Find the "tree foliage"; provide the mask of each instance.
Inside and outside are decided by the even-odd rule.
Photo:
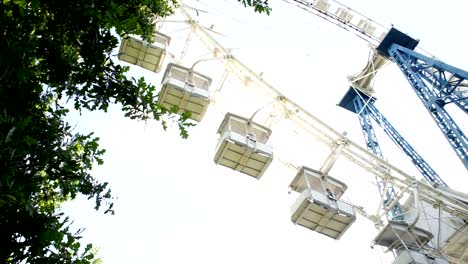
[[[255,12],[262,13],[270,14],[271,10],[270,6],[268,4],[268,0],[237,0],[245,6],[250,6],[254,8]]]
[[[156,88],[142,80],[129,79],[125,74],[128,69],[117,64],[111,59],[112,51],[119,43],[112,29],[119,34],[137,34],[151,41],[154,15],[164,16],[170,14],[175,2],[148,0],[131,1],[121,0],[86,1],[24,0],[4,0],[0,5],[0,51],[0,174],[0,261],[14,263],[24,261],[30,263],[92,263],[95,259],[91,246],[81,247],[79,243],[80,233],[71,233],[68,218],[58,211],[60,203],[75,198],[79,193],[95,200],[96,210],[104,206],[104,212],[112,212],[112,201],[108,184],[98,182],[90,172],[94,164],[101,164],[104,151],[99,148],[97,139],[92,134],[84,135],[73,132],[71,127],[63,121],[68,111],[61,103],[71,99],[76,109],[106,110],[110,104],[119,103],[128,118],[143,120],[153,118],[159,121],[170,113],[156,103]],[[182,134],[186,135],[187,120],[180,119],[179,124]]]
[[[95,209],[101,209],[106,213],[113,213],[112,198],[108,184],[99,182],[91,173],[93,166],[102,164],[104,150],[99,148],[98,139],[91,134],[76,133],[64,120],[68,110],[64,106],[64,102],[71,102],[77,110],[107,110],[110,104],[120,104],[126,117],[138,120],[156,119],[164,124],[171,111],[156,104],[156,88],[141,79],[137,80],[126,76],[128,69],[112,61],[112,51],[118,44],[118,36],[129,34],[138,35],[151,42],[155,16],[168,16],[177,5],[176,0],[94,0],[90,1],[48,0],[0,0],[0,216],[0,262],[11,263],[94,263],[98,261],[91,245],[80,246],[80,232],[71,232],[70,221],[60,210],[60,204],[79,195],[84,195],[95,201]],[[242,3],[252,6],[258,12],[269,12],[266,1],[248,0]],[[187,137],[188,115],[182,115],[177,121],[182,137]]]

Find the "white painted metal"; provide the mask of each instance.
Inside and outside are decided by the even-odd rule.
[[[283,106],[286,116],[296,123],[298,127],[311,134],[319,141],[332,148],[339,142],[345,142],[341,155],[370,172],[382,180],[394,186],[398,194],[392,202],[398,202],[411,188],[414,178],[393,165],[372,154],[336,131],[304,109],[290,100],[236,58],[226,49],[215,40],[182,9],[197,36],[203,41],[207,48],[221,56],[228,57],[223,62],[226,69],[234,73],[242,80],[248,80],[263,95],[269,95],[273,98],[282,98],[280,102]],[[336,223],[331,221],[334,216],[330,209],[326,217],[327,211],[319,201],[324,201],[327,197],[322,193],[322,200],[320,200],[320,193],[315,193],[317,198],[311,197],[314,190],[305,190],[293,207],[292,221],[307,228],[317,231],[332,237],[338,237],[342,235],[336,229],[332,229],[327,226],[327,222]],[[368,38],[368,42],[374,47],[382,40],[386,33],[380,26],[374,29],[375,24],[358,13],[349,12],[347,7],[335,10],[333,6],[328,7],[326,12],[307,1],[294,1],[297,2],[308,2],[308,7],[314,7],[318,12],[320,16],[340,26],[347,25]],[[401,249],[407,246],[425,251],[422,247],[427,247],[427,243],[432,239],[432,234],[417,227],[411,229],[407,226],[398,229],[398,224],[390,223],[379,235],[374,242]],[[468,202],[459,199],[458,195],[448,188],[443,190],[438,186],[419,180],[417,184],[420,198],[427,200],[430,205],[440,205],[447,213],[458,216],[465,221],[468,221]],[[447,241],[447,248],[443,251],[452,255],[447,256],[452,263],[462,263],[468,255],[466,237],[464,231],[459,232]],[[376,71],[387,62],[373,55],[367,67],[353,79],[355,84],[372,95],[372,78]],[[369,215],[355,207],[357,212],[377,223],[382,223],[379,215]],[[460,257],[453,262],[453,252],[458,252]],[[362,21],[360,25],[357,21]]]
[[[370,44],[372,47],[376,47],[380,42],[380,37],[388,32],[388,29],[384,26],[376,22],[362,14],[348,7],[337,1],[331,0],[316,0],[311,3],[307,0],[285,0],[286,2],[297,3],[299,7],[320,17],[340,27],[353,33]]]
[[[353,14],[349,11],[348,10],[350,9],[342,7],[338,7],[336,12],[335,13],[336,17],[337,15],[337,19],[345,23],[349,23],[352,19],[353,18]]]
[[[413,251],[408,251],[403,251],[399,253],[397,257],[393,263],[396,264],[448,264],[450,263],[446,260],[436,257],[426,255],[419,252]]]
[[[273,152],[272,147],[266,144],[271,134],[271,130],[246,118],[231,113],[227,113],[217,132],[220,136],[214,159],[215,163],[221,165],[225,166],[251,176],[257,179],[260,179],[273,159]]]
[[[389,221],[387,225],[381,230],[374,240],[374,244],[385,247],[389,249],[403,250],[408,249],[418,250],[422,248],[433,238],[433,234],[430,232],[421,228],[417,227],[412,228],[406,223],[395,221]]]
[[[358,22],[357,26],[361,29],[366,33],[369,35],[373,35],[374,31],[376,30],[376,26],[370,21],[366,19],[362,19]]]
[[[316,7],[321,10],[326,12],[330,6],[330,5],[327,0],[315,0],[313,4]]]
[[[418,207],[423,208],[418,212],[421,214],[416,224],[416,227],[429,231],[434,235],[430,245],[432,247],[437,251],[442,250],[442,252],[452,259],[456,259],[468,262],[468,224],[458,217],[448,212],[442,208],[435,207],[426,200],[420,200]],[[415,218],[417,213],[415,209],[417,207],[414,203],[414,200],[411,196],[403,206],[403,209],[405,213],[405,218],[409,223]]]
[[[335,239],[339,239],[343,234],[355,220],[355,214],[353,206],[340,200],[347,187],[344,183],[317,170],[315,170],[302,166],[289,186],[293,190],[301,194],[291,208],[292,212],[291,219],[294,223],[315,231]]]
[[[301,194],[291,208],[292,214],[291,221],[296,224],[330,237],[334,239],[339,239],[356,219],[354,210],[352,206],[339,200],[333,199],[330,195],[311,189],[306,189]]]
[[[406,173],[395,166],[369,152],[358,144],[350,140],[304,109],[283,95],[276,89],[248,67],[234,57],[232,53],[221,45],[207,33],[205,29],[196,22],[191,17],[185,10],[182,4],[180,11],[187,17],[187,21],[200,39],[205,44],[207,48],[221,56],[229,58],[221,61],[227,69],[234,73],[242,80],[249,80],[255,83],[258,91],[264,94],[270,95],[272,99],[280,97],[283,99],[280,102],[283,106],[288,117],[297,124],[297,126],[314,136],[317,140],[325,144],[331,148],[340,140],[345,140],[346,142],[341,155],[383,180],[389,182],[398,190],[404,190],[413,183],[414,177]],[[455,198],[449,193],[443,192],[426,182],[418,181],[418,186],[421,197],[427,199],[433,204],[441,204],[449,213],[457,213],[462,218],[468,221],[468,205]]]
[[[191,113],[191,119],[197,121],[201,121],[209,105],[209,87],[211,83],[211,79],[208,77],[192,70],[192,69],[171,63],[167,67],[162,82],[162,88],[157,102],[169,109],[176,105],[179,114],[187,111]]]
[[[451,257],[454,263],[468,263],[468,226],[466,223],[464,227],[460,229],[455,233],[449,239],[445,241],[446,243],[444,247],[442,248],[442,252],[447,256]]]
[[[326,175],[327,175],[337,160],[340,155],[343,148],[347,143],[345,140],[340,141],[336,142],[335,146],[332,147],[332,151],[328,156],[323,164],[320,169],[320,172]]]
[[[121,43],[118,56],[119,60],[127,62],[141,67],[154,72],[160,72],[162,63],[163,63],[166,54],[166,50],[168,46],[170,41],[170,37],[163,34],[159,32],[154,32],[154,42],[151,44],[145,42],[140,39],[130,36],[124,37]]]
[[[389,62],[387,59],[380,55],[377,51],[373,50],[367,64],[363,70],[357,74],[353,76],[349,76],[348,78],[352,86],[353,87],[370,96],[373,96],[375,92],[373,86],[374,77],[379,70],[385,65]]]
[[[332,197],[339,200],[347,188],[347,185],[340,181],[330,176],[326,175],[319,171],[304,166],[300,168],[300,169],[293,180],[290,184],[289,187],[293,190],[300,193],[307,189],[311,189],[328,195],[330,192]]]

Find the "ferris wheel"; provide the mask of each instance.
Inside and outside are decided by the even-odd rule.
[[[192,31],[201,41],[212,56],[198,60],[190,66],[179,63],[187,51],[186,44],[178,57],[168,51],[172,41],[169,33],[156,32],[154,43],[149,44],[131,36],[123,40],[119,52],[119,59],[154,72],[161,72],[165,57],[172,57],[174,62],[167,64],[162,81],[159,103],[181,114],[188,111],[192,120],[202,123],[206,113],[212,107],[226,115],[218,127],[219,141],[213,158],[216,164],[235,170],[243,174],[259,179],[265,174],[275,157],[286,165],[295,169],[296,173],[288,187],[299,195],[292,207],[291,222],[334,239],[340,239],[353,224],[357,213],[372,221],[379,229],[373,243],[395,253],[395,263],[463,263],[468,260],[468,197],[447,187],[444,181],[397,131],[375,106],[374,78],[379,69],[391,61],[396,63],[408,79],[418,96],[423,102],[461,161],[467,166],[467,144],[465,135],[442,106],[451,103],[466,112],[467,101],[466,96],[468,73],[434,59],[426,52],[417,50],[418,41],[394,28],[387,28],[338,2],[321,0],[311,1],[294,0],[289,2],[307,11],[351,32],[368,43],[372,49],[368,63],[363,71],[349,78],[350,88],[341,101],[340,106],[357,114],[364,134],[366,147],[362,146],[336,130],[282,93],[243,63],[229,50],[212,37],[214,31],[199,24],[193,17],[197,10],[182,4],[179,10]],[[305,164],[293,164],[276,152],[268,142],[272,134],[271,124],[286,118],[300,130],[311,135],[330,149],[327,157],[319,168],[312,168]],[[195,66],[206,61],[215,61],[223,68],[223,81],[229,75],[252,87],[264,97],[266,101],[248,116],[226,111],[216,100],[223,84],[214,90],[212,79],[208,74],[196,71]],[[360,205],[341,199],[348,187],[344,182],[329,175],[330,171],[339,157],[343,157],[367,171],[376,178],[381,198],[377,212],[370,212]],[[385,160],[376,138],[371,119],[407,154],[425,180],[419,180]],[[268,110],[271,114],[262,122],[253,120]],[[436,216],[431,220],[421,216],[421,208],[426,208],[425,215]],[[450,217],[450,223],[441,220]],[[189,43],[190,34],[185,44]]]

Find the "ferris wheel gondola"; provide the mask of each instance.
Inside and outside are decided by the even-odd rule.
[[[344,157],[373,174],[384,184],[395,188],[394,193],[385,200],[379,212],[371,216],[357,206],[339,200],[347,185],[328,176],[326,172],[304,168],[295,176],[310,181],[293,208],[293,214],[291,220],[295,223],[336,239],[340,238],[355,220],[355,213],[364,215],[375,223],[381,223],[388,213],[401,204],[402,214],[406,214],[415,224],[405,225],[404,221],[394,222],[390,220],[375,240],[375,244],[383,246],[395,251],[398,256],[395,263],[425,263],[430,256],[444,264],[439,252],[444,252],[446,258],[453,262],[466,259],[467,255],[459,250],[466,244],[468,213],[468,198],[434,181],[415,181],[414,177],[406,173],[374,153],[354,142],[328,125],[282,94],[239,60],[227,49],[209,35],[206,29],[193,19],[182,3],[180,10],[192,30],[215,56],[223,59],[219,60],[230,73],[240,79],[255,83],[256,88],[273,99],[282,98],[278,101],[289,120],[330,148],[340,146],[339,155]],[[273,159],[273,152],[267,142],[272,130],[244,117],[228,113],[218,131],[220,138],[216,152],[215,163],[241,172],[258,179],[265,173]],[[350,79],[351,85],[373,97],[374,91],[372,85],[375,73],[390,60],[391,55],[378,50],[388,51],[395,41],[386,44],[393,29],[389,29],[337,2],[329,2],[325,0],[297,1],[301,8],[312,9],[320,16],[354,32],[369,43],[376,51],[363,71]],[[210,99],[208,88],[204,89],[203,109],[195,110],[189,107],[191,98],[195,97],[193,88],[188,89],[186,83],[194,84],[189,80],[194,68],[185,68],[179,65],[169,64],[163,82],[163,90],[174,89],[183,90],[182,94],[176,102],[168,103],[167,107],[175,106],[184,111],[195,113],[193,120],[201,121]],[[442,229],[449,227],[457,231],[434,235],[434,230],[429,230],[419,218],[411,214],[420,202],[439,208],[441,214],[449,215],[459,220],[446,225],[441,222],[437,225]],[[416,247],[400,247],[407,242],[400,237],[414,237],[413,228],[419,228],[423,242]],[[186,74],[181,77],[179,87],[169,87],[169,77],[178,75],[168,73],[177,68],[185,70]],[[446,242],[433,247],[434,236],[439,240],[444,236]],[[160,103],[164,105],[167,95],[172,92],[161,92]],[[397,42],[411,49],[415,48],[414,42],[405,43]],[[399,203],[412,195],[415,196],[414,202]],[[198,74],[208,80],[208,87],[212,81],[205,75]],[[323,188],[311,188],[318,184]],[[308,177],[306,172],[312,172]]]
[[[455,197],[453,191],[445,192],[451,188],[437,189],[438,185],[422,181],[415,181],[414,177],[410,176],[381,158],[372,154],[334,130],[326,124],[283,95],[271,85],[234,57],[231,52],[223,47],[192,19],[188,13],[182,9],[182,13],[187,17],[187,21],[192,25],[194,31],[207,48],[220,55],[230,59],[222,61],[225,67],[241,78],[250,80],[256,83],[258,88],[273,98],[282,97],[281,102],[288,113],[289,118],[294,121],[300,127],[313,134],[322,142],[331,147],[344,140],[344,145],[341,155],[370,171],[384,182],[393,185],[397,190],[386,202],[382,209],[387,213],[394,207],[398,205],[405,193],[411,195],[414,190],[418,190],[419,201],[441,206],[443,211],[451,215],[455,215],[466,221],[468,214],[468,197]],[[389,60],[379,53],[370,63],[372,67],[353,80],[357,83],[361,80],[362,87],[370,85],[377,69],[382,66]],[[396,263],[411,263],[406,261],[415,261],[419,259],[429,261],[431,250],[429,246],[415,251],[401,250],[396,252],[398,256]],[[376,43],[381,43],[390,31],[381,31],[386,34],[378,34],[379,30],[368,27],[363,29],[365,23],[358,23],[350,27],[371,40],[375,47],[380,47]],[[443,250],[445,256],[439,260],[443,261],[447,257],[451,262],[462,261],[466,256],[462,253],[453,253],[458,246],[448,244],[442,249],[437,250]],[[459,237],[461,232],[467,232],[463,220],[454,226],[457,232],[452,233],[451,237]],[[403,35],[403,44],[411,48],[416,46],[414,42],[404,40],[406,35]],[[329,10],[329,6],[319,5],[319,1],[315,1],[319,10]],[[407,214],[410,207],[406,207],[402,213]],[[339,19],[335,19],[337,23],[344,24]],[[392,28],[390,32],[399,32]],[[390,45],[394,43],[383,43],[383,45]],[[361,30],[357,29],[358,25],[362,26]],[[394,243],[400,242],[395,239]],[[364,213],[357,210],[358,213]]]

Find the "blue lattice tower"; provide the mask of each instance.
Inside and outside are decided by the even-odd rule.
[[[375,106],[374,104],[375,98],[369,96],[353,87],[351,87],[338,105],[357,114],[358,115],[367,148],[379,157],[383,158],[383,155],[376,137],[371,120],[372,119],[376,122],[396,145],[408,156],[424,178],[429,182],[446,186],[446,184],[430,166],[391,124]],[[380,194],[386,196],[386,202],[396,195],[392,186],[387,187],[386,190],[382,182],[378,182]],[[402,212],[399,204],[392,209],[392,216],[394,220],[403,220],[403,217],[400,217]]]
[[[379,157],[383,159],[384,157],[379,145],[371,120],[376,115],[372,115],[369,105],[374,103],[375,99],[370,97],[364,93],[358,91],[357,89],[350,87],[350,88],[338,105],[352,112],[357,114],[359,119],[365,142],[367,149]],[[377,178],[376,179],[380,194],[384,199],[384,203],[387,205],[395,195],[395,190],[391,184],[386,184]],[[391,218],[394,220],[404,221],[403,212],[399,203],[397,203],[391,211]]]
[[[463,164],[468,170],[468,140],[464,133],[445,109],[444,107],[449,104],[453,104],[460,108],[463,112],[468,113],[468,72],[462,70],[437,60],[418,53],[413,50],[419,42],[403,33],[393,28],[392,28],[377,48],[379,53],[395,62],[408,80],[416,94],[430,114]]]
[[[427,181],[445,186],[447,185],[430,166],[393,126],[381,112],[377,108],[375,105],[375,98],[369,96],[353,87],[350,88],[339,104],[339,106],[358,114],[360,122],[367,148],[378,156],[383,158],[383,156],[373,129],[371,118],[379,125],[390,139],[410,158],[412,162],[421,174]]]
[[[444,108],[445,105],[452,103],[459,107],[463,112],[468,113],[468,73],[444,63],[417,53],[413,50],[419,42],[410,37],[393,28],[392,28],[376,49],[379,54],[394,61],[399,67],[410,82],[411,86],[430,113],[463,163],[467,167],[467,140],[464,134]],[[356,87],[352,86],[338,105],[358,115],[367,148],[379,157],[383,158],[382,152],[378,143],[371,120],[375,121],[398,147],[408,156],[425,179],[432,183],[446,186],[446,184],[429,165],[398,132],[374,105],[375,98],[360,90],[363,88],[367,89],[370,87]],[[393,187],[384,188],[382,182],[378,182],[379,190],[388,202],[395,195]],[[392,217],[398,219],[401,214],[401,208],[398,204],[392,211]]]
[[[378,143],[371,121],[369,110],[365,105],[367,103],[358,96],[353,99],[353,103],[355,111],[358,115],[359,120],[363,133],[365,142],[368,150],[372,151],[376,155],[383,159],[383,154]]]
[[[369,113],[375,121],[383,130],[398,147],[408,156],[424,178],[430,182],[439,184],[444,186],[448,186],[429,165],[416,151],[398,132],[376,107],[372,101],[371,103],[367,104],[366,107]]]
[[[371,99],[365,102],[361,96],[358,96],[358,92],[355,92],[356,95],[352,101],[354,108],[354,112],[358,114],[359,119],[367,149],[371,151],[376,155],[383,159],[384,157],[381,150],[376,137],[371,120],[371,115],[366,103],[373,101]],[[395,196],[395,192],[394,188],[390,184],[386,184],[382,181],[380,179],[376,178],[377,183],[380,195],[385,197],[384,204],[388,205],[391,199],[391,198]],[[404,221],[403,212],[399,203],[391,210],[391,216],[393,220]]]

